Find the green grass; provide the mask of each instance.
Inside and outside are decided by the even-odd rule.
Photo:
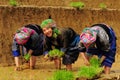
[[[86,5],[82,2],[72,2],[71,1],[70,6],[80,9],[83,9],[85,6]]]
[[[100,3],[99,6],[101,9],[107,9],[107,5],[103,3]]]
[[[16,0],[9,0],[9,4],[13,6],[17,6],[18,5]]]

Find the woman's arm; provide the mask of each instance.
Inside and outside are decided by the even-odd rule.
[[[21,55],[20,54],[20,47],[14,39],[13,38],[12,48],[12,52],[14,57]]]
[[[32,55],[33,51],[31,48],[28,52],[28,54]]]
[[[80,52],[81,55],[84,61],[85,65],[89,66],[90,64],[89,59],[85,54],[85,52]]]

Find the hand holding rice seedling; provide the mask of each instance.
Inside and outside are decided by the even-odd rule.
[[[49,51],[49,53],[48,53],[50,57],[54,57],[53,58],[57,57],[61,58],[59,57],[62,57],[64,54],[65,53],[57,49],[52,49],[54,50]]]
[[[96,58],[91,58],[90,60],[90,64],[92,65],[88,66],[81,66],[80,70],[78,72],[78,77],[80,78],[84,77],[82,78],[92,79],[102,72],[103,70],[100,66],[100,60]]]

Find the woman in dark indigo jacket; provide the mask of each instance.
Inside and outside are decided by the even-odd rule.
[[[111,67],[115,60],[116,50],[116,36],[112,28],[109,26],[105,24],[97,24],[93,25],[91,27],[87,28],[84,29],[82,34],[80,36],[81,40],[79,46],[83,48],[83,52],[87,52],[88,60],[89,58],[89,57],[93,55],[97,55],[100,59],[101,60],[101,64],[104,68],[104,70],[105,74],[109,74],[110,72]]]
[[[21,70],[20,64],[19,62],[19,58],[21,50],[20,47],[22,48],[22,55],[24,55],[24,57],[28,62],[29,60],[29,65],[31,69],[34,69],[36,61],[36,56],[42,55],[43,51],[43,40],[44,38],[42,30],[39,28],[41,27],[35,24],[29,24],[27,25],[26,25],[18,30],[17,31],[15,34],[13,41],[12,48],[13,55],[15,60],[16,67],[15,70],[19,70],[17,71]]]

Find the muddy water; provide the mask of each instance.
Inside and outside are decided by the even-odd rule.
[[[56,69],[54,67],[54,63],[50,61],[45,62],[42,57],[40,57],[37,59],[37,63],[36,68],[35,70],[31,70],[27,68],[26,64],[23,64],[22,67],[24,69],[23,71],[19,71],[18,73],[18,71],[14,71],[15,66],[14,68],[14,66],[6,67],[0,67],[0,72],[1,70],[0,75],[0,80],[47,80],[49,77],[50,79]],[[112,80],[120,80],[120,79],[113,79],[115,76],[115,78],[120,76],[120,56],[117,55],[116,57],[116,61],[113,65],[112,70],[111,68],[111,73],[109,75],[105,75],[103,74],[102,73],[101,78],[97,79],[98,80],[109,80],[107,79]],[[73,63],[73,72],[76,77],[77,73],[77,72],[81,65],[82,66],[84,65],[83,61],[84,62],[82,58],[80,56],[74,65]],[[62,65],[62,69],[65,69],[65,67],[66,66]]]

